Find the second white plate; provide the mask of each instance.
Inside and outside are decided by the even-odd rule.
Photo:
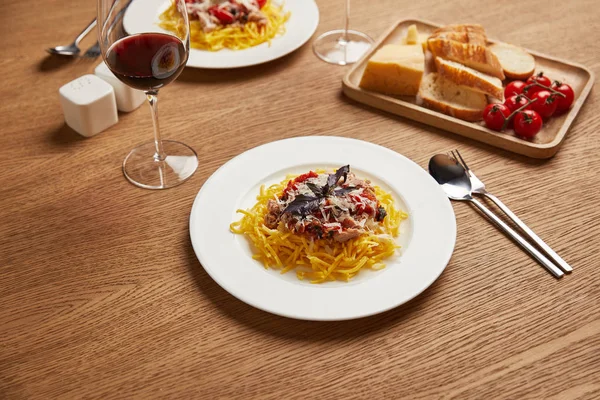
[[[287,317],[310,320],[344,320],[368,316],[391,309],[412,299],[432,284],[444,270],[452,254],[456,237],[456,224],[452,206],[438,184],[421,167],[398,153],[371,143],[339,137],[300,137],[270,143],[245,152],[225,164],[208,179],[196,197],[190,216],[190,232],[193,248],[204,269],[220,286],[239,299],[262,310]],[[409,219],[402,224],[398,243],[402,245],[399,256],[386,260],[387,267],[380,271],[362,271],[350,282],[329,282],[317,285],[298,280],[293,271],[283,275],[275,270],[267,270],[257,261],[252,259],[251,247],[245,237],[229,232],[229,224],[241,217],[235,210],[250,208],[254,203],[261,184],[267,185],[281,181],[289,173],[300,173],[317,168],[336,168],[347,164],[360,177],[367,178],[393,194],[399,206],[409,214]]]
[[[222,69],[244,67],[268,62],[284,56],[299,48],[311,38],[317,28],[319,20],[319,10],[314,0],[287,0],[283,1],[285,11],[292,13],[286,24],[286,33],[273,39],[270,45],[266,43],[244,50],[230,50],[226,49],[216,52],[205,51],[196,49],[190,49],[189,59],[186,66],[200,68]],[[159,14],[169,6],[169,0],[133,0],[124,15],[123,24],[125,30],[131,34],[149,32],[167,32],[158,26]]]

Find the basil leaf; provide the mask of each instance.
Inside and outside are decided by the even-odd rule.
[[[290,213],[298,215],[306,216],[313,211],[319,208],[319,206],[323,198],[304,195],[299,195],[284,209],[283,213]]]
[[[320,197],[324,195],[323,191],[323,187],[320,187],[312,183],[306,182],[306,184],[309,188],[314,194],[315,196]]]
[[[350,171],[350,167],[351,166],[347,165],[338,169],[335,174],[330,174],[328,177],[327,187],[327,191],[328,191],[336,186],[341,178],[343,177],[345,183],[346,182],[347,176],[347,175]]]
[[[306,184],[315,196],[299,195],[284,209],[283,213],[288,213],[305,216],[318,209],[321,203],[326,197],[331,195],[332,193],[339,196],[349,192],[355,189],[355,187],[341,188],[333,192],[334,189],[342,178],[344,183],[346,182],[348,173],[350,172],[350,166],[346,165],[338,169],[335,174],[330,174],[326,185],[320,187],[312,183],[307,182]]]

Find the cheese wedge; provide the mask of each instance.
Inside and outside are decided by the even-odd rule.
[[[423,33],[419,33],[417,28],[415,24],[413,24],[408,27],[407,34],[401,41],[401,44],[408,45],[412,45],[419,44],[422,46],[424,53],[427,49],[427,41],[430,35]]]
[[[376,52],[369,61],[364,72],[359,86],[364,89],[390,95],[417,95],[424,70],[424,55],[421,45],[385,45]]]
[[[410,25],[407,31],[406,40],[406,44],[418,44],[418,30],[415,24],[411,24],[413,25]]]

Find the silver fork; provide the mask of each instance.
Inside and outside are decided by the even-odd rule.
[[[86,50],[86,51],[82,57],[90,59],[94,59],[100,56],[101,52],[99,42],[96,42],[93,46]]]
[[[498,198],[487,191],[483,182],[475,176],[466,163],[458,150],[452,152],[456,160],[460,160],[460,162],[467,172],[471,182],[472,188],[472,192],[486,197],[496,204],[526,235],[531,240],[540,247],[543,251],[547,253],[552,260],[563,270],[568,273],[572,272],[572,267],[565,261],[554,251],[522,221],[502,202]]]
[[[101,51],[100,46],[98,41],[84,53],[83,58],[94,59],[101,55]],[[128,8],[133,0],[130,0],[117,14],[114,20],[109,28],[109,33],[112,31],[123,16],[125,12]],[[112,6],[114,7],[116,3]]]

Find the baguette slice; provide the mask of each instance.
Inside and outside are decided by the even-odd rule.
[[[433,35],[445,32],[456,32],[475,33],[483,35],[485,37],[486,35],[485,30],[482,25],[478,24],[455,24],[451,25],[448,25],[438,28],[433,31]]]
[[[504,73],[507,78],[524,80],[531,76],[535,70],[535,61],[534,57],[521,48],[513,45],[502,43],[497,43],[490,46],[489,48],[497,57],[503,69]]]
[[[431,108],[460,119],[468,121],[478,121],[482,119],[484,110],[487,105],[487,100],[484,94],[472,91],[456,84],[444,78],[437,73],[430,73],[423,78],[420,86],[419,95],[425,105]]]
[[[495,77],[483,73],[453,61],[446,60],[437,56],[435,60],[438,73],[443,77],[455,83],[469,88],[480,93],[487,94],[499,100],[504,100],[502,81]]]
[[[496,77],[502,80],[505,79],[502,67],[496,55],[484,46],[457,42],[457,41],[438,38],[433,38],[428,40],[428,48],[435,57],[439,57],[460,63],[477,70]]]
[[[483,46],[487,46],[487,38],[485,35],[478,32],[439,32],[430,36],[430,38],[438,38],[452,40],[459,42]]]

